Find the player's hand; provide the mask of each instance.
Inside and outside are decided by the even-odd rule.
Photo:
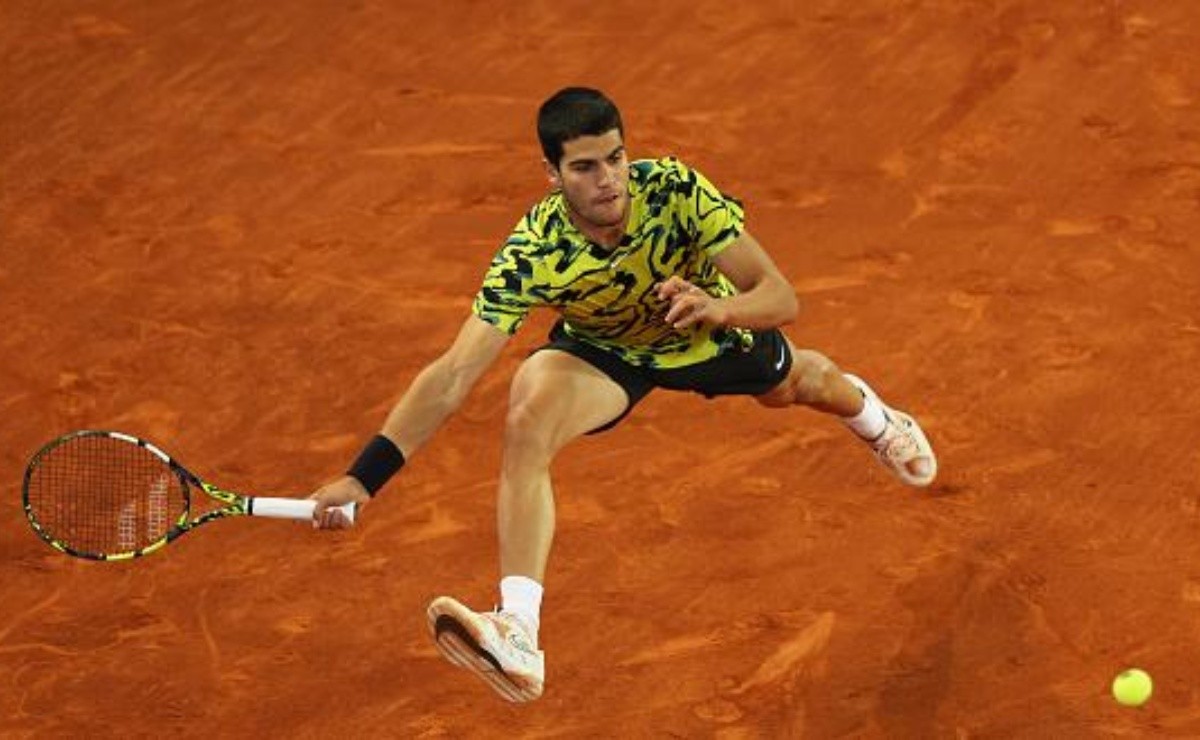
[[[352,476],[344,476],[323,486],[313,493],[309,498],[316,501],[316,507],[313,514],[313,529],[345,529],[353,526],[337,507],[350,503],[354,503],[361,507],[372,499],[360,482]]]
[[[728,313],[721,300],[710,295],[699,287],[677,276],[673,276],[655,286],[657,298],[671,302],[664,321],[677,329],[684,329],[703,322],[716,325],[724,325],[728,319]]]

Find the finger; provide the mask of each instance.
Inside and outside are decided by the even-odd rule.
[[[673,302],[665,317],[665,321],[674,326],[678,327],[680,321],[702,309],[703,298],[691,294],[677,297]]]
[[[675,298],[672,302],[664,317],[665,323],[673,325],[688,308],[689,303],[686,298]]]
[[[314,500],[315,504],[312,515],[312,525],[313,529],[319,529],[322,513],[327,506],[319,497],[319,493],[314,493],[307,498],[310,500]]]
[[[674,323],[675,329],[685,329],[703,321],[706,307],[704,303],[696,303],[691,311],[687,313]]]
[[[658,297],[663,300],[671,299],[676,296],[687,292],[692,286],[688,282],[677,276],[672,276],[658,285]]]

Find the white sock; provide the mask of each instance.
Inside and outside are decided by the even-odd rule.
[[[874,398],[864,393],[863,397],[864,403],[863,408],[856,416],[843,418],[843,422],[860,437],[869,441],[878,438],[885,430],[887,421],[882,405]]]
[[[502,611],[514,614],[522,619],[531,628],[535,641],[540,624],[540,608],[543,595],[543,586],[535,580],[522,576],[506,576],[500,581],[501,603]]]

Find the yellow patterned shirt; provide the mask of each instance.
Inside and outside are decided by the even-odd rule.
[[[536,204],[519,223],[496,254],[472,305],[475,315],[510,334],[515,332],[533,307],[549,307],[562,315],[567,333],[579,340],[613,352],[632,364],[658,368],[682,367],[712,358],[727,347],[749,341],[748,332],[704,325],[677,331],[662,320],[670,303],[656,298],[653,286],[675,274],[719,297],[737,292],[710,259],[734,242],[743,230],[744,217],[741,203],[717,190],[704,176],[674,158],[631,162],[629,179],[630,213],[625,233],[618,246],[610,251],[590,241],[572,224],[561,192],[552,193]]]

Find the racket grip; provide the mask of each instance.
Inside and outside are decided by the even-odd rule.
[[[266,497],[255,497],[250,499],[248,507],[248,512],[251,516],[300,520],[310,520],[317,503],[310,499]],[[350,524],[355,524],[356,504],[349,503],[336,508],[340,509]]]

